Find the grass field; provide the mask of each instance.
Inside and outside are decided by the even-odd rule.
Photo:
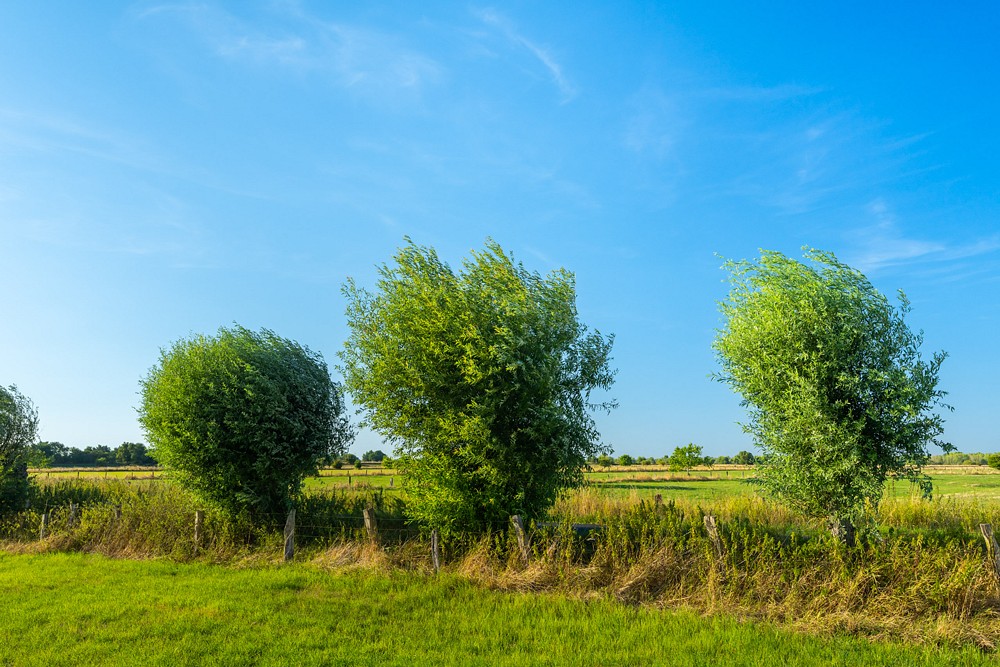
[[[585,475],[586,484],[613,498],[650,499],[659,494],[664,498],[706,503],[733,496],[750,496],[756,493],[752,486],[742,482],[753,474],[752,468],[737,466],[720,466],[712,469],[672,472],[665,467],[636,467],[624,468],[615,466],[609,469],[597,469]],[[933,478],[935,495],[939,497],[957,497],[1000,502],[1000,472],[983,466],[931,466],[925,470]],[[318,476],[306,478],[305,490],[338,489],[375,489],[386,493],[401,492],[404,480],[399,471],[373,466],[366,466],[360,470],[352,468],[322,470]],[[169,480],[169,472],[150,468],[125,469],[41,469],[32,472],[40,483],[78,479]],[[887,496],[902,498],[919,495],[919,491],[908,483],[899,482],[887,485]]]
[[[505,524],[487,536],[454,536],[443,539],[441,578],[432,577],[429,540],[402,517],[405,494],[397,471],[372,469],[329,471],[311,480],[296,509],[296,566],[280,566],[284,514],[231,522],[173,483],[166,471],[106,471],[54,471],[39,477],[31,508],[0,525],[7,554],[61,554],[79,552],[146,561],[153,570],[128,572],[118,593],[104,593],[131,602],[133,579],[186,576],[187,569],[160,571],[149,560],[248,568],[265,580],[276,571],[297,573],[312,582],[302,588],[320,599],[336,595],[311,579],[319,562],[341,573],[322,581],[354,577],[360,595],[380,577],[418,587],[469,585],[474,604],[500,605],[498,592],[537,594],[542,601],[528,602],[515,594],[511,616],[551,613],[530,605],[572,605],[553,614],[577,630],[566,639],[587,646],[588,620],[601,605],[638,615],[630,622],[644,625],[647,612],[677,621],[688,611],[686,633],[715,633],[747,655],[759,655],[744,636],[766,626],[727,625],[734,616],[777,624],[776,636],[837,635],[904,641],[919,656],[967,660],[981,649],[994,655],[1000,644],[1000,593],[978,524],[1000,525],[1000,476],[980,469],[931,469],[937,487],[930,503],[906,484],[888,485],[888,496],[873,515],[880,527],[849,553],[832,540],[822,520],[807,520],[776,503],[759,498],[738,469],[671,473],[666,470],[611,469],[590,474],[584,487],[558,500],[551,516],[561,527],[529,527],[530,555],[525,562],[512,529]],[[313,662],[348,662],[351,654],[374,663],[374,647],[386,644],[326,619],[327,628],[358,644],[354,652],[322,644]],[[814,649],[836,664],[915,664],[886,662],[879,648],[846,648],[835,638]],[[380,534],[378,545],[369,543],[360,512],[369,505],[376,509]],[[713,648],[704,647],[672,664],[726,663]],[[427,663],[464,663],[435,643],[417,655]],[[569,664],[569,655],[529,643],[541,664]],[[394,607],[373,612],[397,634],[410,617],[398,616]],[[475,651],[504,640],[474,635],[455,651]],[[603,530],[586,539],[571,532],[570,522],[600,524]],[[238,653],[200,655],[207,662],[251,662]],[[716,517],[721,543],[714,545],[702,519],[707,513]],[[97,609],[82,592],[62,610]],[[485,651],[482,664],[504,664],[509,653]],[[194,537],[191,520],[200,509],[207,509],[199,539]],[[217,606],[196,598],[175,605],[213,611]],[[161,616],[176,604],[169,601],[151,612],[140,605],[135,614]],[[13,574],[0,592],[18,596],[20,575]],[[965,653],[927,653],[934,644],[967,648]],[[87,642],[113,631],[102,626],[79,636]],[[243,593],[232,591],[233,606],[224,614],[238,616]],[[228,577],[226,568],[197,571],[202,578]],[[0,560],[0,580],[17,567],[17,561]],[[1,633],[17,619],[0,608]],[[51,512],[44,540],[38,537],[44,511]],[[666,655],[672,648],[656,639],[650,646]],[[629,664],[623,655],[596,664]],[[640,651],[637,655],[655,665],[657,654]],[[40,584],[46,599],[55,599],[52,587]],[[174,663],[176,655],[165,652],[156,660]],[[318,629],[311,620],[298,641]],[[303,603],[297,596],[276,614]],[[76,523],[70,521],[70,502],[77,505]],[[74,568],[90,561],[68,561],[61,567]],[[170,630],[157,626],[148,631],[153,637]],[[78,576],[100,581],[82,568]],[[795,656],[792,664],[815,664]],[[257,602],[245,599],[250,614]],[[551,621],[536,618],[539,629]],[[27,613],[49,613],[41,607]],[[492,615],[480,622],[497,623]]]
[[[451,574],[438,577],[402,572],[345,571],[330,573],[310,565],[246,569],[155,561],[119,561],[84,554],[0,555],[0,665],[681,665],[992,665],[995,659],[972,648],[918,647],[841,636],[815,637],[722,616],[702,617],[685,611],[667,611],[543,594],[513,594],[482,590]]]

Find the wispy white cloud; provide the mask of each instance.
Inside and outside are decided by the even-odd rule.
[[[13,149],[41,153],[67,152],[115,163],[135,168],[154,169],[157,161],[150,149],[137,137],[129,136],[121,131],[109,129],[62,114],[0,107],[0,144]]]
[[[483,22],[499,31],[510,43],[527,51],[545,70],[560,92],[564,103],[573,99],[578,93],[576,88],[565,74],[562,66],[547,48],[541,46],[526,37],[517,30],[513,22],[492,8],[474,10],[474,14]]]
[[[1000,251],[1000,234],[958,243],[907,236],[901,229],[895,213],[883,198],[876,198],[865,207],[872,223],[853,232],[852,236],[856,248],[850,262],[866,273],[902,266],[953,263]],[[961,270],[959,266],[952,269]]]
[[[625,122],[624,145],[632,152],[651,155],[655,158],[661,159],[671,154],[689,122],[683,118],[677,100],[660,89],[646,89],[635,95],[630,103],[631,111]]]
[[[657,97],[643,91],[644,105],[625,116],[624,144],[627,149],[660,159],[669,155],[678,173],[689,174],[701,197],[738,199],[785,216],[811,214],[852,199],[857,202],[872,198],[874,190],[917,169],[921,138],[891,136],[885,123],[869,119],[833,100],[822,88],[793,85],[767,87],[706,85],[696,80],[661,89]],[[657,132],[637,132],[635,128],[657,128]]]
[[[305,11],[294,2],[271,6],[275,15],[259,20],[242,18],[219,7],[202,4],[169,4],[150,7],[136,14],[139,20],[177,20],[195,34],[216,57],[235,63],[245,63],[260,67],[277,67],[299,73],[329,75],[338,86],[371,97],[382,97],[405,91],[416,92],[442,79],[443,68],[432,58],[404,44],[402,40],[390,33],[324,20]]]

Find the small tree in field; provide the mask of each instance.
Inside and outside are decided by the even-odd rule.
[[[588,459],[603,451],[590,410],[613,407],[611,403],[591,404],[591,391],[610,388],[614,376],[608,365],[612,340],[589,330],[578,320],[573,275],[562,269],[544,278],[523,268],[492,241],[481,251],[473,253],[457,274],[431,250],[410,243],[397,253],[394,266],[382,266],[376,292],[368,292],[349,281],[344,289],[351,335],[341,353],[346,386],[367,417],[365,422],[397,446],[397,466],[406,471],[410,517],[445,531],[503,526],[515,513],[529,519],[542,515],[562,490],[582,482],[582,469]]]
[[[6,388],[0,385],[0,515],[23,509],[29,490],[29,479],[27,471],[27,460],[31,446],[37,441],[38,415],[31,400],[21,394],[14,384]]]
[[[341,453],[352,437],[339,388],[330,378],[326,364],[319,355],[266,329],[256,332],[237,326],[231,329],[221,328],[216,336],[198,336],[177,342],[161,352],[160,360],[141,383],[140,422],[146,432],[157,461],[171,469],[178,482],[232,515],[248,510],[261,513],[278,513],[287,511],[300,491],[304,476],[315,473],[318,464],[327,457]]]
[[[894,308],[860,272],[839,262],[833,255],[809,249],[806,265],[776,252],[764,252],[758,262],[727,262],[732,285],[728,300],[720,304],[725,324],[713,344],[723,372],[717,377],[740,394],[751,415],[745,427],[765,454],[758,461],[757,480],[769,493],[810,516],[827,518],[834,535],[853,544],[854,528],[866,504],[878,506],[887,477],[908,479],[929,489],[930,481],[920,470],[929,457],[927,446],[933,443],[949,451],[951,446],[936,439],[943,431],[942,418],[931,410],[941,404],[944,393],[936,389],[939,369],[946,355],[940,352],[925,362],[918,353],[923,337],[910,331],[904,319],[910,305],[900,292],[900,309]]]
[[[687,470],[704,463],[703,448],[690,442],[688,445],[676,447],[669,459],[670,469],[674,471]]]
[[[733,463],[740,465],[754,465],[756,461],[756,458],[753,453],[745,450],[740,450],[733,459]]]

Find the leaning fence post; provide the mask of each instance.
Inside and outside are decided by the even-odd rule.
[[[196,555],[199,551],[202,533],[203,532],[204,514],[204,510],[196,510],[195,514],[194,529],[194,551]]]
[[[714,547],[717,557],[720,561],[724,559],[724,554],[722,545],[714,515],[704,515],[703,521],[711,541]]]
[[[378,543],[378,537],[376,520],[374,508],[370,506],[363,510],[364,521],[366,530],[371,541],[374,543]]]
[[[981,523],[979,527],[986,543],[988,557],[991,561],[996,579],[1000,584],[1000,548],[995,538],[991,524],[987,523]]]
[[[438,529],[432,529],[431,538],[431,543],[432,561],[435,573],[435,574],[439,573],[440,567],[440,555],[439,534]]]
[[[529,547],[526,536],[522,519],[519,515],[513,515],[510,520],[515,530],[517,538],[519,550],[522,558],[525,564],[528,564],[529,560]]]
[[[44,512],[41,516],[41,521],[39,539],[44,540],[46,536],[49,522],[49,514]]]
[[[288,561],[292,560],[294,553],[295,516],[295,509],[293,508],[289,512],[284,529],[284,561]]]

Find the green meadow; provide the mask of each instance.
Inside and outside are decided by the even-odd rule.
[[[389,468],[326,470],[308,481],[297,511],[295,562],[281,563],[283,516],[265,517],[263,523],[231,523],[208,508],[197,539],[192,519],[204,506],[161,471],[40,471],[32,508],[0,526],[0,666],[30,664],[770,664],[990,664],[1000,643],[1000,590],[978,524],[1000,525],[1000,475],[979,467],[928,469],[935,482],[933,499],[924,498],[908,484],[888,484],[886,498],[873,515],[879,527],[857,551],[845,551],[818,521],[808,521],[757,495],[744,470],[609,469],[587,473],[585,486],[562,497],[551,510],[556,527],[529,527],[527,561],[510,525],[484,537],[443,539],[440,574],[434,575],[429,537],[404,521],[405,479]],[[374,506],[380,533],[378,544],[368,541],[361,512]],[[573,534],[570,522],[601,524],[602,530],[590,536]],[[713,538],[703,520],[710,513],[718,523],[718,538]],[[49,512],[46,537],[40,539],[41,513]],[[71,522],[68,507],[72,501],[78,514]]]
[[[817,637],[721,615],[704,617],[685,610],[671,611],[549,594],[508,593],[485,590],[456,575],[435,576],[410,572],[328,571],[309,565],[238,569],[201,564],[116,560],[86,554],[0,555],[0,665],[483,665],[901,665],[995,665],[993,657],[970,647],[911,646],[842,636]]]

